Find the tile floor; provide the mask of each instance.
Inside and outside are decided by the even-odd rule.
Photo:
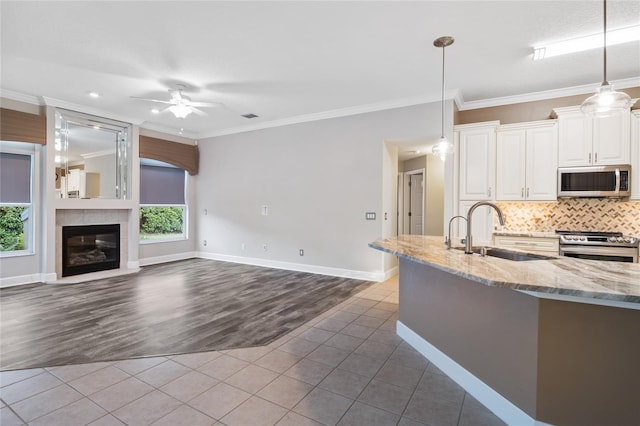
[[[160,425],[174,426],[225,425],[229,426],[384,425],[418,426],[423,425],[497,425],[503,423],[470,395],[396,335],[398,288],[397,279],[372,286],[267,346],[160,357],[0,372],[0,422],[2,426],[25,425],[61,426]]]

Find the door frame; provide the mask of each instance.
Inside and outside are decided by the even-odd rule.
[[[425,228],[425,217],[426,213],[425,204],[425,192],[426,168],[420,168],[400,173],[398,173],[403,175],[402,192],[403,193],[398,195],[402,201],[397,203],[402,207],[402,215],[399,214],[399,223],[401,220],[402,226],[398,226],[398,230],[402,230],[402,234],[410,234],[410,222],[406,216],[405,218],[405,212],[409,212],[406,206],[410,205],[411,192],[409,187],[410,175],[422,174],[423,178],[422,183],[422,212],[423,210],[422,219],[422,231],[424,236]]]

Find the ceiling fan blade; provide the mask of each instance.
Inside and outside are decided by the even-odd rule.
[[[189,105],[195,107],[207,107],[220,106],[224,105],[223,103],[219,102],[195,102],[191,101],[193,102],[189,102]]]
[[[162,103],[171,105],[175,103],[170,101],[165,101],[161,100],[144,98],[138,97],[133,97],[133,96],[129,98],[136,99],[151,102]]]
[[[191,111],[200,116],[207,116],[207,114],[199,109],[192,106],[191,104]]]

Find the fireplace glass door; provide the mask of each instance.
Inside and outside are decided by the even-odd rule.
[[[120,224],[109,225],[71,226],[63,226],[63,276],[67,276],[112,269],[120,268]]]

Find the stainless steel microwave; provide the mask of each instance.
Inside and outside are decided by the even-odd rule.
[[[569,197],[603,197],[620,198],[630,196],[631,169],[631,165],[609,165],[605,166],[563,167],[558,169],[558,198]]]

